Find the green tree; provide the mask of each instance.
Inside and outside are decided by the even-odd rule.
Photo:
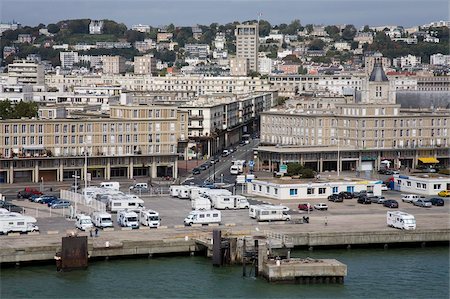
[[[146,35],[145,33],[133,30],[127,30],[125,34],[125,38],[127,39],[127,42],[133,43],[137,41],[142,41],[144,40]]]
[[[52,24],[48,24],[47,28],[49,32],[50,33],[55,34],[59,32],[60,30],[59,26],[55,25],[57,24],[50,23]]]
[[[271,24],[268,21],[264,20],[260,20],[259,25],[259,36],[264,37],[264,36],[268,36],[272,28]]]
[[[293,35],[297,35],[297,34],[301,27],[302,28],[300,21],[300,20],[297,19],[293,21],[288,25],[286,27],[283,31],[284,34]]]
[[[127,27],[125,24],[121,23],[120,24],[114,21],[110,20],[103,20],[103,34],[111,34],[117,36],[124,36],[126,31],[127,31]]]
[[[10,101],[8,99],[6,100],[0,101],[0,119],[10,119],[14,111],[14,109]]]
[[[14,118],[29,117],[27,118],[36,117],[38,114],[38,104],[34,102],[29,102],[19,101],[14,107],[14,112],[12,116]]]
[[[342,38],[345,40],[350,41],[348,40],[353,40],[354,36],[356,35],[357,31],[354,25],[346,25],[342,33]]]
[[[313,29],[313,24],[307,24],[305,27],[307,31],[308,34],[312,33]]]
[[[371,32],[371,30],[369,26],[367,25],[365,25],[363,29],[363,32]]]
[[[331,25],[333,26],[327,26],[326,25],[325,30],[330,37],[335,40],[339,39],[340,37],[340,30],[337,26]]]
[[[309,47],[310,50],[323,50],[324,46],[325,46],[325,42],[323,40],[319,39],[315,39],[310,42]]]
[[[90,20],[88,19],[76,19],[74,20],[62,21],[57,24],[59,24],[62,22],[67,22],[67,26],[70,33],[75,34],[88,34],[89,32],[89,28]]]

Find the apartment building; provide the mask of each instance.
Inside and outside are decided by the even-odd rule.
[[[125,64],[125,58],[120,56],[102,56],[103,72],[103,73],[108,74],[120,74],[125,72],[126,71]]]
[[[60,55],[61,67],[66,69],[72,69],[74,64],[78,63],[79,61],[79,59],[78,52],[74,52],[73,51],[69,52],[60,52]]]
[[[140,74],[149,75],[149,74],[153,75],[157,74],[156,63],[156,58],[152,55],[145,55],[143,56],[135,56],[134,59],[134,73],[136,74]]]
[[[33,61],[27,60],[15,60],[14,62],[8,65],[8,76],[14,80],[19,84],[25,84],[40,85],[44,84],[44,67],[40,64]]]
[[[109,116],[85,117],[80,116],[75,119],[36,119],[4,120],[0,121],[0,182],[10,183],[17,182],[61,181],[72,179],[72,175],[80,174],[83,181],[84,158],[86,153],[88,162],[87,169],[93,178],[103,179],[145,177],[149,176],[153,178],[165,176],[177,177],[178,144],[185,145],[187,140],[187,113],[174,107],[142,105],[136,106],[131,106],[120,105],[111,107]]]
[[[236,57],[241,58],[248,59],[249,66],[249,70],[254,71],[258,71],[258,61],[259,39],[259,30],[257,24],[242,24],[236,26],[235,34],[236,36]]]

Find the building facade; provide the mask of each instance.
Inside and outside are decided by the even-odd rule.
[[[249,70],[257,72],[258,70],[258,60],[259,38],[259,30],[257,24],[248,25],[242,24],[236,26],[236,32],[235,30],[236,40],[236,57],[241,58],[248,59],[249,66]]]
[[[40,85],[44,84],[44,68],[41,64],[28,60],[15,60],[14,62],[8,65],[8,76],[13,79],[19,84],[25,84]]]
[[[120,56],[102,56],[103,73],[108,74],[120,74],[125,72],[125,58],[124,58]]]
[[[143,56],[135,56],[134,61],[134,73],[136,74],[140,74],[153,75],[157,74],[156,63],[156,58],[152,55],[145,55]]]

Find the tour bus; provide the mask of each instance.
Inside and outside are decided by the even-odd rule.
[[[415,230],[416,228],[416,221],[414,216],[410,214],[404,212],[398,211],[388,211],[387,214],[387,224],[390,228],[391,227],[408,230]]]
[[[111,212],[117,212],[121,210],[128,209],[126,210],[140,211],[143,207],[144,202],[142,199],[138,198],[134,198],[123,196],[120,197],[114,197],[110,198],[110,199],[106,206],[107,210]]]
[[[177,185],[172,185],[171,187],[170,185],[169,192],[170,190],[170,195],[173,197],[178,197],[179,190],[181,186]]]
[[[160,226],[160,220],[159,213],[153,210],[141,210],[139,214],[140,223],[145,226],[147,226],[151,228],[156,228]]]
[[[192,199],[191,204],[193,210],[210,210],[211,208],[211,202],[208,198],[200,196],[199,197]]]
[[[195,210],[197,211],[191,211],[188,216],[184,219],[184,224],[188,226],[192,225],[193,224],[203,224],[216,223],[220,223],[221,221],[221,212],[217,210],[213,210],[199,211]]]
[[[112,218],[111,219],[111,214],[104,212],[95,212],[93,213],[92,214],[92,221],[94,226],[101,228],[106,228],[113,227]]]
[[[108,189],[117,190],[121,189],[120,188],[120,183],[118,182],[102,182],[100,185],[100,187]]]
[[[217,195],[212,197],[212,201],[214,208],[219,209],[240,209],[249,208],[249,203],[245,197],[244,196],[236,195]]]
[[[0,215],[0,233],[5,234],[12,232],[20,232],[24,233],[29,232],[39,231],[39,227],[35,223],[37,222],[35,218],[30,216],[25,216],[19,213],[3,213],[3,211]]]
[[[124,227],[128,227],[137,228],[139,227],[138,215],[135,212],[127,210],[122,210],[118,212],[117,217],[117,222],[120,226]]]
[[[261,205],[250,205],[249,208],[249,214],[250,218],[256,219],[259,210],[264,209],[274,210],[285,211],[285,212],[289,211],[289,208],[285,206],[279,205],[274,205],[265,204]]]

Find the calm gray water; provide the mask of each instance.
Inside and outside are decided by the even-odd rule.
[[[221,298],[405,298],[449,298],[449,247],[431,247],[408,249],[367,249],[304,251],[295,251],[292,256],[320,258],[335,258],[348,265],[348,275],[343,285],[290,285],[268,284],[264,279],[242,278],[242,268],[239,266],[216,268],[211,265],[211,260],[203,257],[161,257],[149,259],[116,260],[92,262],[88,270],[63,273],[57,273],[54,266],[33,266],[5,269],[1,269],[1,298]]]

